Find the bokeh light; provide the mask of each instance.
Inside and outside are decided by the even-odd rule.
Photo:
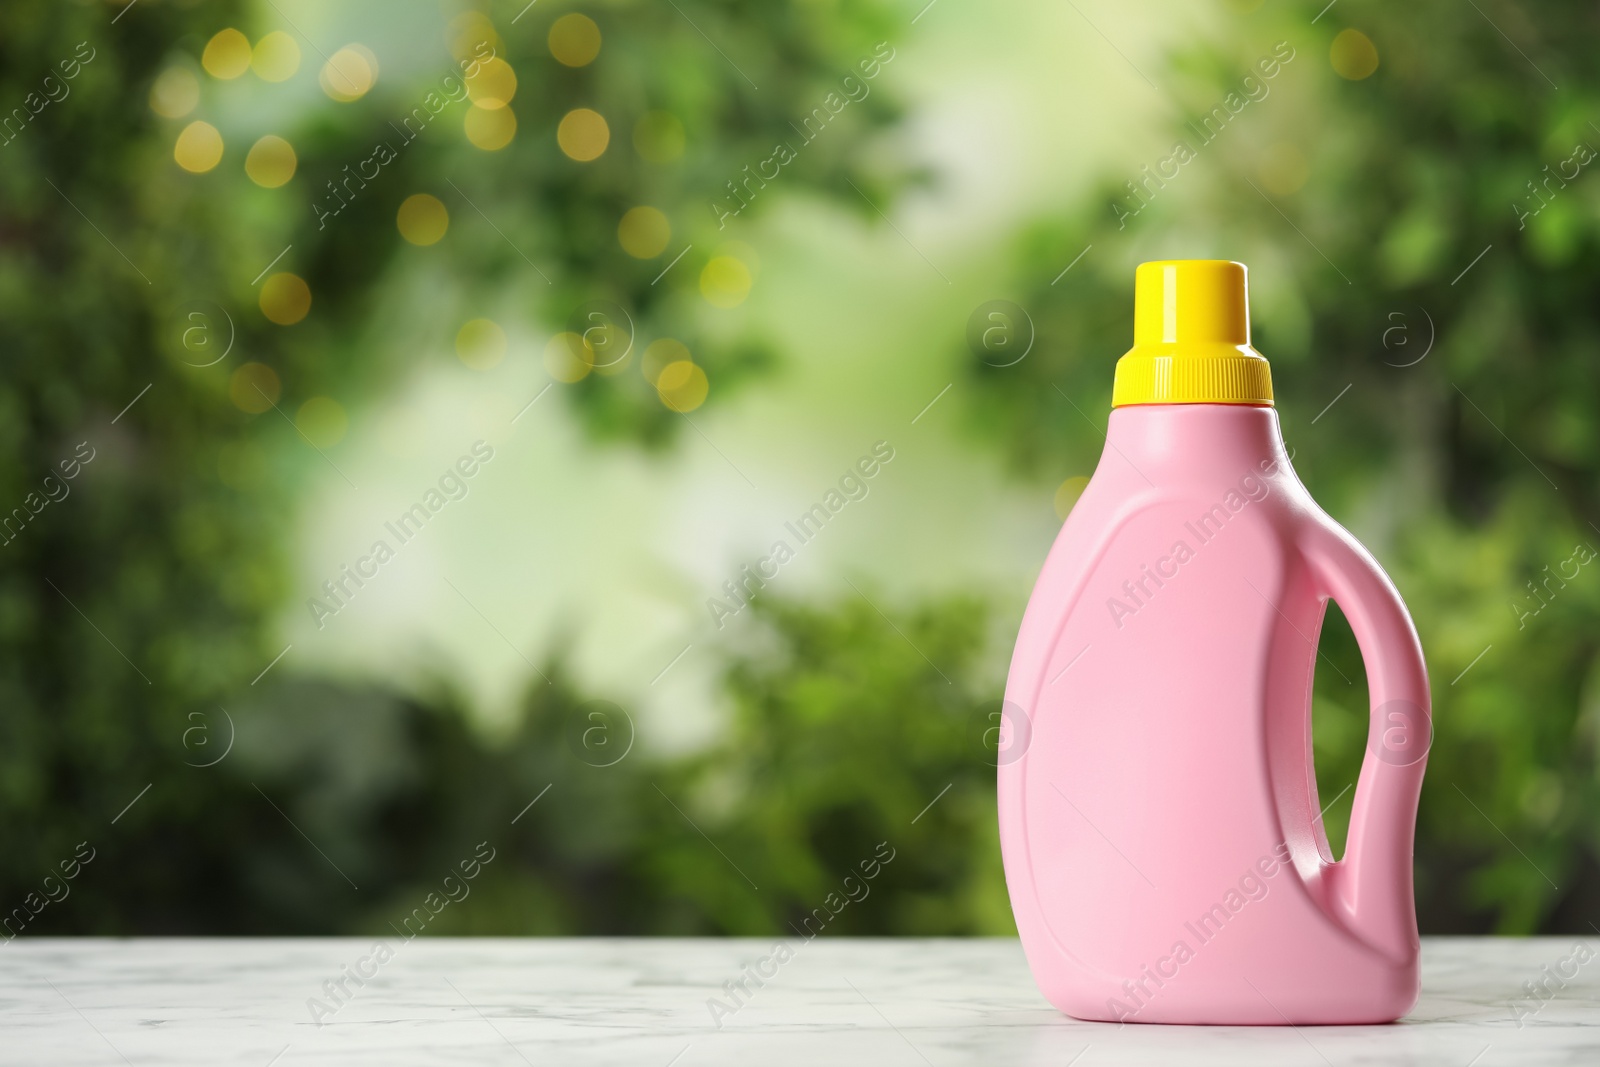
[[[297,156],[289,142],[278,136],[269,134],[262,137],[250,149],[245,162],[246,173],[253,182],[265,188],[277,188],[287,183],[293,176],[297,167]]]
[[[505,54],[505,44],[490,19],[480,11],[469,11],[454,18],[449,25],[450,45],[451,54],[459,61],[481,60],[491,54]]]
[[[574,383],[587,376],[592,368],[592,362],[587,345],[580,334],[564,331],[553,336],[544,348],[544,366],[553,379],[566,383]]]
[[[624,213],[618,227],[618,239],[625,251],[634,258],[647,259],[660,255],[666,248],[671,236],[671,227],[666,215],[658,209],[648,206],[637,206]]]
[[[1060,520],[1065,521],[1068,515],[1086,487],[1089,480],[1086,476],[1073,476],[1063,481],[1057,489],[1054,495],[1054,509],[1057,516]]]
[[[305,401],[297,411],[294,421],[297,429],[317,448],[327,448],[337,444],[344,438],[348,428],[348,419],[343,406],[333,399],[325,396],[315,396]]]
[[[201,64],[209,74],[218,79],[229,80],[239,77],[251,66],[252,50],[249,41],[241,31],[228,27],[216,33],[207,43],[202,54]]]
[[[651,111],[640,117],[634,125],[633,141],[636,152],[648,162],[664,164],[672,162],[682,157],[686,143],[685,130],[680,120],[673,114],[663,111]]]
[[[700,277],[700,289],[705,299],[714,306],[721,308],[732,308],[743,302],[751,290],[752,278],[748,267],[741,259],[726,255],[719,255],[710,259],[702,270]]]
[[[469,142],[478,148],[487,151],[496,151],[508,145],[515,136],[517,125],[516,117],[510,106],[487,109],[474,105],[466,112],[463,122],[465,134]]]
[[[1355,29],[1346,29],[1335,37],[1330,47],[1330,61],[1336,73],[1349,80],[1363,80],[1375,72],[1379,65],[1378,52],[1373,42],[1366,35]]]
[[[581,305],[567,320],[571,331],[562,335],[572,344],[572,356],[585,362],[597,374],[609,377],[623,373],[632,361],[635,348],[634,324],[630,313],[619,305],[603,300],[594,300]]]
[[[626,346],[621,354],[603,353],[596,351],[593,342],[597,335],[590,334],[591,343],[586,345],[587,352],[581,354],[590,360],[592,371],[598,375],[607,377],[619,375],[625,372],[633,362],[634,347],[631,340],[613,335],[610,339],[613,343]],[[600,340],[603,345],[606,339],[602,334]]]
[[[672,410],[682,413],[693,411],[703,404],[708,394],[709,384],[703,369],[689,361],[676,361],[663,368],[656,381],[658,395],[664,405]]]
[[[481,108],[492,110],[506,107],[514,97],[517,89],[517,79],[514,71],[506,61],[498,57],[493,57],[479,64],[477,69],[465,82],[468,94],[475,105]]]
[[[319,73],[319,83],[326,95],[338,102],[350,102],[360,99],[374,86],[378,76],[378,66],[376,58],[370,50],[360,45],[352,44],[341,48],[329,57]]]
[[[265,35],[256,43],[251,56],[251,68],[262,80],[275,83],[286,81],[298,71],[301,59],[300,48],[295,39],[284,31],[274,31]]]
[[[462,364],[477,370],[488,370],[500,363],[504,358],[508,347],[506,334],[498,324],[486,318],[475,318],[465,323],[459,330],[455,340],[455,351]]]
[[[429,194],[414,194],[401,203],[397,213],[397,227],[403,238],[414,245],[423,246],[431,245],[442,239],[448,228],[449,219],[447,209],[441,201]]]
[[[559,123],[557,134],[558,143],[565,154],[576,161],[585,162],[598,158],[605,151],[609,141],[609,128],[605,120],[599,113],[587,108],[579,108],[568,112]]]
[[[669,365],[683,361],[692,361],[690,350],[682,342],[672,338],[659,338],[645,348],[641,362],[641,371],[646,380],[653,386],[658,383],[661,372]]]
[[[294,325],[306,317],[311,305],[311,293],[305,281],[295,274],[281,272],[270,275],[262,285],[259,300],[259,305],[264,315],[271,321],[280,325]]]
[[[215,127],[203,121],[195,121],[186,126],[179,134],[174,147],[174,157],[179,166],[192,173],[205,173],[214,168],[221,160],[224,150],[223,138]]]
[[[229,387],[230,397],[235,406],[248,413],[260,413],[270,409],[281,396],[281,384],[275,371],[267,365],[257,362],[247,362],[237,368],[230,378]]]
[[[548,35],[549,50],[556,60],[566,66],[575,68],[587,65],[597,57],[601,46],[601,35],[598,25],[590,18],[580,13],[571,13],[554,20]]]
[[[173,66],[163,71],[152,84],[149,99],[151,109],[157,114],[167,118],[180,118],[190,113],[199,103],[199,81],[191,70],[185,67]]]

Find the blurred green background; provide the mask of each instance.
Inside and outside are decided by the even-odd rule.
[[[963,934],[1012,931],[997,845],[990,721],[1032,577],[1102,448],[1114,360],[1130,343],[1133,266],[1147,258],[1222,257],[1251,265],[1256,344],[1271,360],[1286,438],[1302,481],[1383,562],[1412,608],[1432,670],[1436,731],[1417,835],[1418,918],[1425,933],[1585,931],[1600,902],[1600,571],[1581,562],[1599,546],[1600,194],[1593,5],[1229,3],[1204,5],[705,0],[32,3],[0,14],[0,508],[0,794],[11,844],[0,859],[0,902],[15,933],[381,933],[413,912],[482,841],[495,850],[468,899],[438,912],[431,933],[780,933],[810,914],[886,841],[895,858],[828,927],[838,933]],[[1322,646],[1342,674],[1319,670],[1314,703],[1317,773],[1339,849],[1367,729],[1359,652],[1334,608]],[[875,447],[893,456],[807,544],[786,530]],[[782,540],[796,549],[745,607],[726,592]],[[95,852],[64,894],[44,879],[83,842]]]

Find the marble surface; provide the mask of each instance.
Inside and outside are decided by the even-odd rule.
[[[1541,1006],[1522,989],[1572,953],[1578,938],[1426,940],[1422,1001],[1406,1021],[1384,1027],[1206,1028],[1087,1024],[1060,1016],[1037,993],[1015,940],[789,940],[792,958],[777,960],[770,940],[387,939],[392,958],[380,960],[371,939],[18,939],[0,949],[0,1064],[238,1064],[254,1067],[367,1063],[608,1064],[684,1067],[713,1064],[943,1065],[950,1064],[1279,1064],[1600,1065],[1600,957],[1588,962]],[[757,964],[772,975],[736,1007],[722,987]],[[359,984],[345,976],[346,969],[372,974]]]

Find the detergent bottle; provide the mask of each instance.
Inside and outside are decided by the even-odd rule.
[[[1369,553],[1311,499],[1285,454],[1267,360],[1250,346],[1245,266],[1202,260],[1145,263],[1137,267],[1134,346],[1117,364],[1104,454],[1046,558],[1021,625],[1008,677],[998,778],[1000,841],[1015,920],[1035,980],[1052,1005],[1078,1019],[1197,1024],[1356,1024],[1394,1021],[1414,1006],[1419,990],[1419,948],[1412,883],[1412,839],[1431,726],[1429,685],[1419,640],[1400,595]],[[1310,700],[1321,623],[1329,598],[1343,610],[1361,649],[1370,693],[1369,735],[1342,859],[1330,854],[1312,761]]]

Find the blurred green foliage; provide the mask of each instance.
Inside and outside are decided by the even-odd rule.
[[[542,5],[494,33],[517,74],[518,137],[492,156],[466,143],[449,111],[323,229],[308,201],[254,186],[236,164],[196,176],[176,169],[170,145],[184,123],[152,114],[148,90],[163,69],[191,69],[218,28],[266,32],[254,6],[13,4],[0,19],[0,106],[19,106],[83,40],[95,50],[64,103],[47,106],[0,150],[0,506],[29,510],[0,553],[0,804],[16,830],[0,869],[0,907],[15,909],[82,839],[99,850],[68,904],[43,910],[26,933],[385,933],[485,839],[496,851],[466,906],[441,912],[431,933],[781,933],[798,927],[886,844],[895,856],[827,926],[839,933],[989,933],[1010,931],[985,738],[1003,674],[994,635],[1015,625],[981,595],[878,608],[859,595],[816,606],[763,597],[719,654],[733,721],[711,748],[671,760],[640,751],[598,767],[633,729],[579,690],[558,658],[542,664],[509,731],[484,731],[448,678],[413,695],[297,679],[288,664],[252,684],[275,654],[264,621],[285,595],[292,469],[274,466],[305,398],[380,392],[414,356],[371,340],[510,307],[547,335],[594,299],[628,309],[639,347],[660,336],[687,342],[720,404],[780,356],[771,338],[724,335],[704,319],[695,280],[725,238],[708,203],[906,19],[876,5],[686,0],[585,5],[606,35],[602,62],[572,69],[550,61],[543,35],[572,5]],[[1578,544],[1600,545],[1596,435],[1600,188],[1588,174],[1562,186],[1523,228],[1512,206],[1580,141],[1600,147],[1584,76],[1597,16],[1579,4],[1488,11],[1539,67],[1475,12],[1433,0],[1401,9],[1345,1],[1319,19],[1274,5],[1228,16],[1222,33],[1152,73],[1172,117],[1154,162],[1282,39],[1297,55],[1251,106],[1123,228],[1112,206],[1135,175],[1108,175],[1093,197],[1018,237],[1013,291],[1039,331],[1030,358],[1000,369],[964,351],[973,437],[1032,479],[1087,475],[1100,449],[1114,357],[1128,345],[1133,261],[1220,255],[1253,264],[1257,345],[1269,356],[1296,469],[1320,501],[1374,548],[1409,601],[1431,661],[1437,726],[1418,834],[1419,917],[1426,932],[1580,930],[1597,905],[1600,581],[1590,574],[1532,593]],[[199,115],[219,125],[233,162],[263,132],[288,137],[312,190],[369,153],[437,78],[387,79],[355,103],[307,109],[292,130],[216,105],[205,75]],[[751,206],[810,192],[866,217],[904,184],[864,150],[900,113],[888,92],[873,92]],[[1323,647],[1353,685],[1320,672],[1315,696],[1317,773],[1326,799],[1354,780],[1365,744],[1365,699],[1355,641],[1331,611]],[[649,449],[670,444],[678,426],[642,375],[588,375],[567,393],[595,439]],[[200,369],[182,340],[200,303],[231,312],[236,345],[282,380],[281,411],[245,412],[229,400],[231,366]],[[417,190],[442,198],[462,239],[424,269],[402,263],[394,211]],[[284,248],[319,310],[289,334],[258,314],[256,276]],[[613,150],[582,168],[552,149],[556,124],[575,105],[609,116]],[[628,257],[614,238],[623,211],[658,204],[673,221],[672,249],[655,260]],[[1381,65],[1369,78],[1343,81],[1328,62],[1336,34],[1356,26],[1375,42]],[[636,124],[654,111],[677,117],[687,152],[652,163],[630,148]],[[82,441],[95,451],[63,504],[25,505]],[[457,64],[446,33],[436,55],[439,78]],[[1348,793],[1327,814],[1338,847]],[[692,250],[658,286],[652,280],[682,246]]]
[[[1005,369],[970,359],[971,382],[983,393],[974,432],[1003,442],[1020,471],[1076,475],[1099,450],[1110,402],[1110,359],[1130,344],[1131,259],[1230,258],[1251,264],[1255,345],[1272,361],[1277,405],[1297,472],[1320,503],[1370,545],[1412,609],[1432,671],[1435,729],[1417,836],[1418,918],[1425,932],[1581,930],[1600,902],[1600,580],[1572,557],[1600,548],[1599,364],[1593,357],[1600,330],[1600,186],[1588,173],[1544,183],[1579,144],[1600,150],[1599,98],[1581,79],[1593,65],[1581,42],[1597,28],[1594,10],[1579,4],[1543,5],[1535,16],[1502,4],[1485,13],[1432,2],[1413,5],[1338,4],[1312,27],[1304,11],[1271,5],[1230,18],[1225,38],[1176,57],[1157,87],[1174,116],[1164,137],[1188,141],[1200,155],[1166,183],[1108,177],[1088,203],[1023,235],[1016,258],[1017,300],[1035,320],[1037,357]],[[1326,803],[1356,779],[1366,743],[1366,689],[1319,670],[1315,698],[1315,748],[1320,791]],[[1296,55],[1209,145],[1195,128],[1279,41],[1291,41]],[[1374,41],[1380,64],[1368,78],[1342,78],[1331,60],[1349,30]],[[1339,673],[1361,680],[1360,652],[1335,607],[1323,643]],[[1348,793],[1326,816],[1337,849],[1351,801]],[[1087,244],[1095,248],[1058,286],[1050,280]]]

